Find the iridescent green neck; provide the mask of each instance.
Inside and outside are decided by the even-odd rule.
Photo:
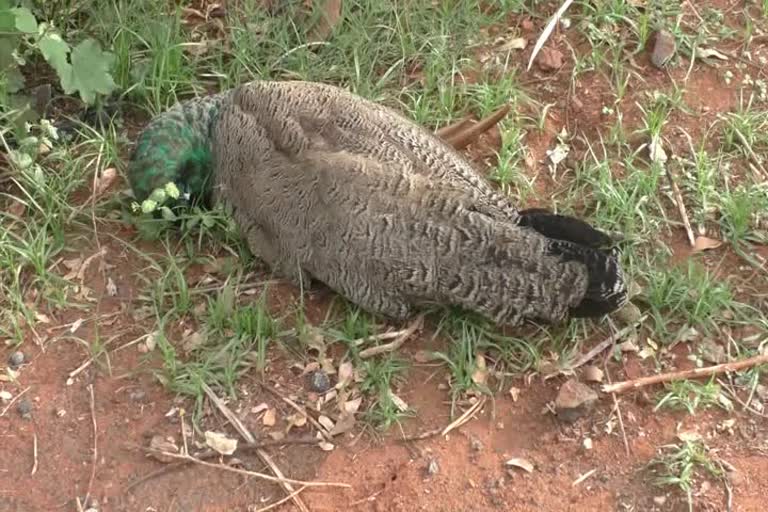
[[[139,136],[128,166],[128,179],[136,199],[140,202],[147,198],[155,189],[163,187],[169,182],[173,182],[185,197],[192,201],[201,200],[205,202],[209,200],[213,184],[213,168],[212,133],[225,93],[188,101],[179,104],[153,118]]]

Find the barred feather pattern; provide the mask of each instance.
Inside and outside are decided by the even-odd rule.
[[[617,253],[596,247],[608,237],[581,220],[540,212],[519,212],[508,197],[497,192],[458,151],[395,111],[330,85],[297,81],[256,81],[215,96],[179,105],[155,119],[140,138],[132,162],[134,190],[144,190],[175,173],[194,192],[200,192],[187,164],[173,166],[173,161],[188,162],[190,151],[210,151],[210,161],[204,169],[192,168],[210,177],[213,201],[228,204],[252,251],[278,274],[304,284],[317,279],[366,310],[401,320],[411,316],[417,308],[429,304],[452,305],[478,312],[501,324],[516,324],[527,318],[556,322],[571,316],[597,316],[609,313],[626,303],[626,291]],[[185,128],[168,129],[175,122]],[[187,154],[177,148],[186,144]]]

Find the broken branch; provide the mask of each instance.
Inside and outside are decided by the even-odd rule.
[[[619,393],[655,384],[673,381],[695,378],[700,378],[732,371],[736,371],[756,366],[762,364],[768,363],[768,353],[766,353],[740,361],[721,364],[713,366],[682,371],[663,373],[655,376],[645,377],[602,386],[602,391],[606,393]]]

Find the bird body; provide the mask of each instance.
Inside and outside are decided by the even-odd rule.
[[[253,252],[277,273],[298,283],[317,279],[366,310],[404,320],[425,304],[453,305],[477,312],[503,324],[516,324],[526,318],[557,322],[569,316],[598,316],[615,310],[627,300],[624,279],[615,254],[599,248],[610,239],[580,220],[538,210],[518,211],[509,198],[496,191],[458,151],[395,111],[330,85],[298,81],[255,81],[219,94],[182,103],[153,119],[140,136],[129,167],[129,180],[139,201],[170,180],[189,194],[227,205]]]

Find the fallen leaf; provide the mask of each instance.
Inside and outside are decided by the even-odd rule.
[[[728,60],[728,57],[717,50],[713,48],[704,48],[700,47],[696,49],[696,58],[709,58],[713,57],[722,60]]]
[[[664,164],[668,160],[668,156],[663,148],[663,144],[659,137],[654,137],[649,146],[649,154],[651,161]]]
[[[511,387],[508,391],[514,403],[518,401],[521,390],[520,389],[515,387]]]
[[[70,333],[74,334],[82,325],[84,321],[84,319],[82,318],[78,318],[72,325],[69,330]]]
[[[349,414],[354,414],[358,411],[360,406],[362,402],[362,396],[352,400],[345,401],[343,404],[342,411]]]
[[[354,426],[356,422],[353,414],[342,414],[331,430],[330,428],[329,435],[332,437],[351,431]]]
[[[554,150],[547,150],[547,155],[552,163],[556,165],[565,160],[568,155],[570,151],[570,147],[566,144],[561,143],[556,146]]]
[[[262,418],[262,423],[264,426],[273,427],[276,423],[276,409],[268,409]]]
[[[147,353],[152,351],[156,348],[157,340],[157,333],[153,332],[148,335],[144,341],[138,344],[137,348],[140,353]]]
[[[601,369],[593,365],[589,365],[584,368],[584,379],[589,382],[603,382],[604,373]]]
[[[286,417],[286,420],[288,424],[287,431],[294,427],[300,428],[307,424],[307,419],[306,415],[297,412]]]
[[[323,441],[318,444],[319,447],[324,451],[331,451],[336,447],[332,443]]]
[[[354,371],[353,366],[351,362],[344,362],[339,366],[338,373],[338,381],[335,388],[339,390],[344,388],[352,379]]]
[[[542,71],[555,71],[561,68],[564,63],[563,59],[564,59],[562,52],[553,48],[543,48],[536,59],[536,63]]]
[[[251,409],[251,413],[256,414],[258,414],[269,409],[269,407],[267,403],[262,403],[256,406],[255,406]]]
[[[331,419],[324,415],[320,415],[318,418],[318,422],[328,431],[331,431],[334,427],[334,423]]]
[[[618,346],[621,352],[625,353],[628,352],[638,352],[639,348],[634,340],[628,340],[619,344]]]
[[[149,448],[156,451],[172,453],[176,454],[180,451],[174,440],[170,437],[164,437],[160,435],[154,435],[150,441]],[[167,463],[175,461],[175,458],[158,453],[149,453],[150,456],[162,462],[166,462]]]
[[[101,195],[104,192],[113,184],[117,177],[117,172],[116,168],[111,167],[102,171],[101,175],[96,177],[94,180],[94,195],[97,196]]]
[[[719,248],[723,243],[722,241],[704,236],[697,236],[695,240],[693,251],[694,253]]]
[[[404,412],[408,410],[408,406],[406,402],[399,397],[390,390],[389,392],[390,398],[394,404],[398,409],[400,412]]]
[[[487,382],[488,377],[488,373],[485,358],[482,353],[477,353],[475,360],[475,369],[472,375],[472,379],[474,383],[480,386],[484,386]]]
[[[236,439],[232,439],[221,433],[211,431],[207,431],[203,434],[205,435],[206,444],[215,451],[223,455],[230,455],[235,452],[238,443]]]
[[[532,473],[534,467],[532,463],[525,459],[521,458],[513,458],[506,461],[504,465],[511,467],[517,467],[524,470],[529,473]]]
[[[690,431],[682,431],[677,434],[678,440],[685,442],[697,442],[702,440],[702,435],[696,432]]]
[[[519,37],[510,40],[499,46],[498,49],[499,51],[522,50],[526,48],[528,43],[527,39],[523,37]]]
[[[115,283],[111,277],[108,277],[106,285],[106,291],[108,295],[109,296],[113,297],[117,295],[117,287]]]

